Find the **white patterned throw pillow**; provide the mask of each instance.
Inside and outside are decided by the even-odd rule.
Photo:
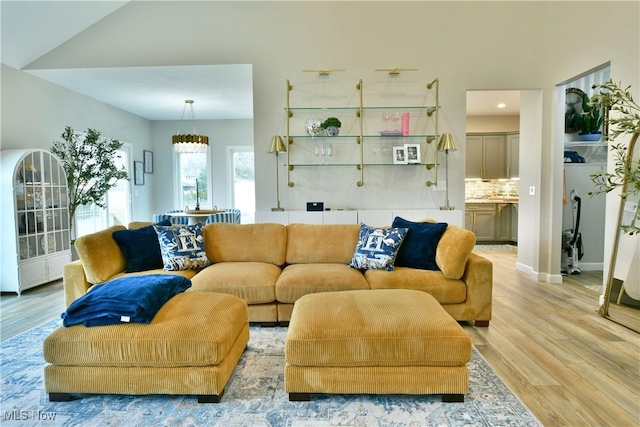
[[[199,222],[193,225],[173,226],[161,226],[153,225],[158,237],[164,266],[163,269],[169,271],[196,269],[203,268],[211,264],[206,255],[202,230],[202,226]]]
[[[393,271],[395,259],[403,241],[407,233],[408,228],[376,228],[361,224],[359,239],[352,259],[349,265],[350,267],[362,270],[373,269],[381,269]]]

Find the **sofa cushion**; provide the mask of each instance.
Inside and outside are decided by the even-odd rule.
[[[393,271],[395,259],[405,237],[407,233],[407,228],[376,228],[361,224],[359,237],[352,260],[349,264],[350,267],[362,270],[373,269],[383,269],[389,271]]]
[[[467,295],[467,285],[461,280],[447,279],[440,271],[424,270],[405,267],[396,267],[392,272],[381,270],[367,270],[364,275],[371,289],[406,289],[423,291],[431,295],[441,304],[455,304],[465,302]]]
[[[113,232],[113,236],[121,250],[125,258],[126,262],[125,272],[129,273],[162,268],[163,263],[158,236],[152,225],[141,227],[141,228],[125,230],[118,230]],[[171,222],[167,219],[154,225],[163,226],[170,226]]]
[[[447,223],[417,222],[409,221],[397,216],[392,223],[392,227],[399,227],[408,228],[409,230],[398,252],[395,262],[395,266],[401,266],[429,270],[439,270],[438,266],[435,261],[436,249],[442,235],[445,231],[448,225]]]
[[[198,269],[208,266],[210,262],[206,255],[204,244],[204,239],[202,233],[202,226],[199,222],[195,224],[184,226],[153,226],[157,234],[159,240],[164,266],[164,270],[175,270]]]
[[[126,229],[120,225],[115,225],[101,231],[81,236],[77,238],[74,244],[80,260],[82,262],[88,283],[97,284],[102,283],[108,280],[113,276],[125,270],[126,266],[126,260],[119,247],[112,235],[114,231]]]
[[[449,226],[442,235],[436,251],[436,263],[446,278],[453,279],[459,279],[463,276],[469,256],[473,250],[476,241],[476,237],[474,233],[461,227],[453,226]]]
[[[330,263],[332,264],[315,263],[317,264],[295,264],[285,267],[277,281],[275,289],[277,301],[283,303],[294,303],[301,297],[307,294],[332,291],[353,290],[362,290],[369,289],[369,285],[360,271],[349,267],[344,264]]]
[[[213,292],[231,294],[241,298],[249,304],[261,304],[275,302],[275,285],[281,271],[280,267],[269,263],[253,262],[221,262],[209,266],[201,271],[193,278],[191,291],[202,292]]]
[[[248,224],[214,223],[209,223],[202,229],[205,240],[205,249],[208,257],[212,263],[229,262],[263,262],[281,266],[285,261],[286,237],[285,225],[272,223]]]
[[[359,236],[360,226],[356,224],[333,224],[329,225],[301,224],[295,223],[286,226],[286,263],[291,264],[316,263],[332,263],[347,264],[351,261]]]

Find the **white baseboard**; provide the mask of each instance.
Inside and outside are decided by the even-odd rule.
[[[583,271],[603,271],[603,263],[585,263],[579,262],[578,265],[581,269]]]
[[[562,284],[562,274],[555,274],[541,273],[534,271],[532,267],[516,262],[516,270],[527,274],[534,280],[541,282],[556,284]]]

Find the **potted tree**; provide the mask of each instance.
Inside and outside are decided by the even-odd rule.
[[[105,196],[110,189],[116,186],[118,180],[129,179],[127,171],[124,167],[118,168],[116,159],[120,157],[117,152],[124,144],[118,140],[101,137],[101,133],[92,128],[83,133],[75,132],[71,127],[67,126],[61,135],[62,141],[54,141],[50,149],[60,160],[65,170],[69,194],[69,208],[70,228],[73,234],[73,221],[77,208],[82,205],[95,205],[104,208],[106,203]]]
[[[611,80],[605,84],[596,86],[602,91],[590,100],[590,106],[596,108],[607,108],[616,115],[608,117],[609,133],[605,132],[604,140],[608,141],[623,135],[630,135],[631,139],[627,144],[621,143],[613,143],[610,149],[614,154],[614,167],[612,173],[602,170],[589,176],[598,190],[587,193],[592,196],[610,192],[617,188],[621,189],[621,197],[624,201],[630,195],[640,195],[640,159],[633,157],[635,145],[640,134],[640,107],[633,99],[629,86],[623,89]],[[634,217],[629,224],[620,224],[621,231],[632,235],[640,232],[640,210],[636,210]]]
[[[341,127],[341,122],[338,118],[334,117],[329,117],[323,122],[321,126],[326,132],[327,136],[338,136],[340,127]]]

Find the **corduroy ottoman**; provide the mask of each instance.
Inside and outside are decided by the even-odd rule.
[[[197,395],[199,403],[215,403],[219,401],[225,386],[246,347],[249,337],[249,328],[247,304],[241,299],[232,295],[212,293],[184,292],[170,299],[157,313],[150,324],[122,324],[106,326],[87,327],[80,325],[59,328],[46,338],[43,345],[44,357],[49,364],[44,370],[45,387],[51,401],[71,400],[71,393],[130,394],[172,394]]]
[[[289,394],[289,400],[310,400],[310,393],[349,394],[442,394],[442,401],[463,401],[468,389],[469,374],[466,364],[471,359],[471,340],[462,328],[440,305],[432,296],[422,291],[389,289],[317,293],[304,296],[295,302],[285,344],[285,389]]]

